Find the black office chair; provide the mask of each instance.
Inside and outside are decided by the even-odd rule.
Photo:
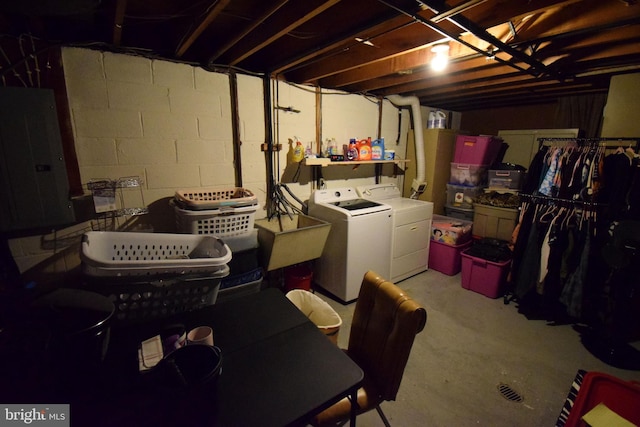
[[[404,293],[402,289],[369,270],[364,277],[355,309],[351,326],[348,347],[345,351],[364,371],[363,385],[357,392],[358,415],[376,408],[386,427],[390,425],[380,406],[383,401],[395,400],[415,336],[424,329],[427,318],[426,310]],[[351,401],[345,398],[316,416],[312,424],[316,426],[333,425],[350,419]]]

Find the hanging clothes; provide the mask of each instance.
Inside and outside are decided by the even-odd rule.
[[[580,234],[580,238],[585,240],[577,246],[582,248],[579,263],[575,271],[569,277],[563,288],[560,296],[560,300],[566,307],[568,314],[576,319],[580,319],[582,315],[582,310],[585,285],[587,281],[589,266],[589,262],[591,246],[590,232],[582,234]]]
[[[606,220],[595,220],[599,217],[606,219],[607,215],[598,215],[598,211],[605,209],[605,203],[614,202],[610,213],[623,211],[630,212],[631,182],[635,182],[636,211],[640,216],[640,168],[635,154],[631,156],[626,150],[620,150],[615,157],[607,156],[606,149],[599,141],[589,141],[584,146],[564,140],[562,146],[542,146],[532,160],[523,189],[524,201],[513,244],[513,260],[510,274],[513,295],[521,301],[531,294],[537,294],[556,301],[564,306],[567,314],[578,319],[584,316],[592,293],[597,293],[602,281],[602,269],[597,266],[602,263],[599,253],[602,246],[602,230],[596,239],[598,229],[607,228]],[[639,171],[635,175],[629,171]],[[622,168],[624,160],[626,167]]]

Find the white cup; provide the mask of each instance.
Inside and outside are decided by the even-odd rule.
[[[212,346],[214,345],[213,332],[212,328],[208,326],[199,326],[189,331],[187,335],[187,342],[189,345],[196,344],[202,344]]]

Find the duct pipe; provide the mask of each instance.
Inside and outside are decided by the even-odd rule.
[[[416,96],[404,97],[397,95],[390,95],[386,98],[395,105],[401,107],[407,106],[411,107],[411,114],[414,131],[414,139],[416,151],[416,176],[413,180],[411,188],[412,188],[411,198],[417,199],[422,192],[426,189],[425,174],[425,160],[424,149],[423,128],[419,100]]]

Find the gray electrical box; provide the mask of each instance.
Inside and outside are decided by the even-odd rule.
[[[0,91],[0,231],[9,231],[69,224],[74,221],[74,215],[69,196],[69,188],[53,91],[48,89],[4,87]]]

